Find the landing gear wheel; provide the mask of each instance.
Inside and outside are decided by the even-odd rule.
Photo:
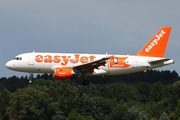
[[[33,73],[30,73],[29,80],[28,78],[30,84],[31,82],[32,84],[33,77]]]
[[[89,84],[89,80],[87,79],[85,80],[81,83],[85,86]]]

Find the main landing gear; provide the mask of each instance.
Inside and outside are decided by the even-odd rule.
[[[83,75],[84,79],[82,83],[84,85],[82,86],[87,86],[89,84],[89,80],[87,78],[87,74],[85,72]]]
[[[88,79],[84,79],[86,80],[83,80],[82,84],[84,85],[82,86],[87,86],[89,84],[89,80]]]
[[[33,73],[29,73],[30,74],[29,77],[28,81],[29,79],[29,83],[32,83],[33,77]]]

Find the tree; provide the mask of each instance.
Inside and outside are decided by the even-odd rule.
[[[65,118],[62,114],[64,113],[60,111],[56,111],[56,113],[53,117],[52,115],[52,120],[65,120]]]
[[[78,91],[77,87],[73,86],[66,82],[62,83],[57,82],[55,83],[59,85],[57,86],[55,86],[55,88],[59,95],[58,96],[57,102],[59,102],[59,106],[64,113],[65,116],[68,116],[71,110],[73,109],[75,101],[78,96]]]
[[[139,110],[134,106],[133,106],[129,109],[128,110],[127,115],[126,115],[128,120],[150,120],[150,115],[148,114],[149,113],[143,112]]]
[[[100,110],[98,110],[100,114],[100,116],[102,116],[104,118],[110,114],[115,106],[116,106],[117,102],[117,100],[115,99],[110,99],[102,97],[99,97],[98,96],[94,97],[94,98],[96,105],[96,107]]]
[[[151,102],[156,102],[160,101],[163,97],[164,91],[162,90],[164,90],[163,86],[161,82],[156,82],[158,83],[155,83],[152,87],[150,91],[150,95],[149,98]]]
[[[118,100],[116,101],[125,101],[123,102],[132,101],[139,101],[139,95],[140,95],[138,91],[133,85],[123,84],[114,83],[112,84],[107,84],[103,86],[100,86],[99,84],[99,89],[100,93],[99,91],[100,94],[99,95],[104,97],[107,98],[111,99],[113,98]]]
[[[123,120],[129,120],[127,118],[127,114],[128,108],[126,104],[122,102],[122,103],[115,105],[117,106],[113,108],[115,109],[113,109],[111,114],[110,115],[108,119],[113,120],[120,120],[118,119]]]
[[[166,112],[163,112],[158,120],[170,120]]]
[[[174,94],[178,100],[180,97],[180,81],[179,80],[175,82],[172,84],[173,93],[174,92],[176,94]]]
[[[141,82],[135,85],[135,86],[139,92],[140,96],[139,98],[141,102],[145,103],[148,102],[148,98],[150,94],[151,85],[149,83],[143,82]]]
[[[80,114],[74,110],[72,110],[69,115],[66,119],[67,120],[94,120],[92,116],[84,116]]]
[[[51,119],[51,116],[49,114],[48,105],[52,102],[52,98],[50,98],[48,94],[42,91],[36,90],[35,88],[27,87],[29,88],[19,89],[14,93],[13,92],[12,97],[7,108],[6,115],[9,116],[9,119],[15,119],[22,120],[26,119],[37,120],[47,120]]]
[[[179,120],[180,118],[180,100],[178,100],[178,104],[175,111],[175,118]]]
[[[96,106],[95,100],[91,97],[87,95],[84,93],[79,99],[78,97],[76,101],[75,102],[75,106],[76,106],[75,110],[82,115],[87,116],[91,116],[96,119],[98,119],[99,115],[99,111]]]
[[[59,115],[63,116],[62,113],[64,113],[60,111],[59,103],[57,102],[51,102],[48,106],[48,111],[49,109],[50,116],[59,116]]]
[[[5,88],[2,86],[1,85],[0,83],[0,105],[1,103],[0,112],[0,120],[2,116],[3,117],[6,112],[6,108],[8,107],[9,102],[11,93]]]

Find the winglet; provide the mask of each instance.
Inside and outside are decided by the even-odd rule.
[[[134,55],[138,56],[143,56],[158,57],[164,57],[164,55],[168,41],[171,30],[171,27],[163,27],[159,29],[159,30],[149,41],[139,52]]]

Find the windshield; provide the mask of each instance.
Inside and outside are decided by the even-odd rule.
[[[22,58],[20,57],[16,57],[12,60],[22,60]]]

